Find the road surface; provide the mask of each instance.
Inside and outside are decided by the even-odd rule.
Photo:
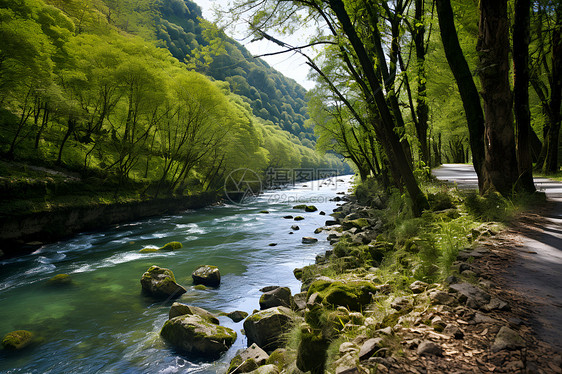
[[[520,246],[513,246],[515,257],[512,266],[506,269],[506,279],[516,291],[523,295],[536,306],[533,311],[532,319],[536,333],[544,340],[562,350],[562,183],[543,178],[535,178],[535,185],[538,190],[546,193],[548,202],[544,209],[538,213],[544,217],[544,221],[529,225],[525,231],[520,233]],[[438,179],[457,184],[460,189],[477,189],[477,178],[472,165],[458,164],[446,164],[432,171]]]

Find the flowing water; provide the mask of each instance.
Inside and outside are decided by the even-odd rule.
[[[140,294],[140,276],[152,265],[169,268],[174,272],[177,282],[189,290],[176,301],[201,307],[213,312],[241,310],[250,313],[259,307],[260,288],[270,285],[289,286],[294,293],[300,291],[300,282],[293,277],[292,269],[312,263],[316,255],[330,249],[325,234],[312,234],[315,228],[323,225],[328,216],[319,215],[320,210],[330,214],[337,203],[329,201],[339,191],[348,191],[350,177],[312,182],[289,189],[266,192],[254,200],[244,204],[218,206],[118,225],[103,231],[84,233],[66,241],[46,245],[30,255],[0,262],[0,337],[11,331],[23,329],[32,331],[38,339],[37,343],[19,352],[8,352],[0,349],[0,373],[210,373],[223,372],[236,351],[246,346],[246,339],[240,332],[243,322],[235,323],[226,317],[220,317],[221,324],[237,331],[238,339],[230,350],[217,361],[211,362],[179,354],[165,344],[159,335],[172,302],[157,302]],[[221,286],[216,289],[198,290],[191,283],[191,272],[200,264],[217,265],[221,273]],[[183,249],[171,252],[138,253],[145,246],[161,246],[170,241],[183,242]],[[66,287],[49,287],[46,283],[53,275],[69,273],[74,285]],[[292,209],[293,204],[316,204],[319,212],[308,213]],[[313,244],[301,244],[302,236],[316,236],[320,242]],[[297,222],[282,217],[286,215],[304,215],[305,220]],[[300,230],[290,234],[293,224],[300,226]],[[269,214],[259,213],[267,209]]]

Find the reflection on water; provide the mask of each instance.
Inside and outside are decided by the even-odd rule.
[[[246,346],[245,337],[240,333],[233,347],[217,362],[207,362],[177,354],[160,339],[159,332],[166,319],[171,302],[158,302],[140,295],[140,277],[149,266],[156,265],[172,269],[177,279],[188,291],[177,301],[199,306],[214,312],[241,310],[249,312],[259,307],[260,288],[267,285],[289,286],[296,293],[301,286],[293,276],[292,269],[312,263],[316,255],[329,248],[324,234],[313,235],[314,228],[324,225],[327,216],[318,215],[320,210],[329,214],[336,204],[327,200],[336,196],[336,191],[346,191],[349,185],[347,176],[345,182],[313,188],[300,186],[293,189],[266,193],[246,205],[226,205],[119,225],[104,231],[81,234],[67,241],[46,245],[32,254],[0,263],[0,336],[19,328],[33,331],[41,340],[36,345],[16,354],[0,351],[0,372],[19,373],[95,373],[177,373],[181,372],[206,373],[222,372],[237,350]],[[222,282],[218,289],[199,290],[192,287],[191,272],[200,264],[211,264],[220,267]],[[144,247],[159,247],[170,241],[183,242],[183,248],[173,252],[138,253]],[[71,274],[73,284],[63,287],[49,287],[46,283],[52,276],[63,273]],[[303,215],[306,219],[298,223],[301,230],[289,236],[292,220],[282,218],[287,215]],[[291,209],[295,203],[312,203],[318,207],[319,212],[307,213]],[[226,317],[220,317],[221,324],[239,331],[243,323],[234,323]],[[313,245],[301,245],[301,236],[316,236],[321,240]],[[269,214],[259,213],[267,208]],[[278,243],[272,248],[268,243]]]

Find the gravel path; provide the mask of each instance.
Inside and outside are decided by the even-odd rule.
[[[535,184],[537,189],[546,193],[548,202],[541,210],[537,210],[539,217],[535,219],[526,221],[515,229],[517,234],[513,248],[513,253],[515,257],[503,276],[510,285],[527,300],[533,304],[532,316],[533,327],[540,338],[562,350],[562,183],[543,178],[535,178]],[[477,179],[472,165],[454,164],[448,164],[434,170],[434,174],[439,179],[455,183],[462,189],[477,189]]]

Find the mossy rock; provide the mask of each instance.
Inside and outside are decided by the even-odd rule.
[[[235,331],[226,327],[211,323],[199,315],[183,315],[167,320],[160,333],[163,338],[177,349],[187,353],[199,355],[204,357],[217,358],[224,352],[230,348],[238,336]]]
[[[192,274],[192,278],[195,285],[200,284],[212,287],[217,287],[220,285],[221,277],[218,267],[210,265],[201,265],[194,270]]]
[[[294,221],[299,221],[304,220],[304,217],[300,216],[296,216],[295,218],[294,216]]]
[[[197,284],[199,285],[195,285],[193,288],[197,290],[207,290],[210,288],[202,284]]]
[[[247,374],[279,374],[280,371],[279,370],[275,365],[263,365],[252,371]]]
[[[159,251],[159,248],[153,247],[145,247],[138,252],[143,253],[150,253]]]
[[[30,331],[24,330],[17,330],[6,334],[2,340],[2,344],[5,349],[12,350],[20,350],[31,344],[33,341],[33,335]]]
[[[305,206],[304,210],[306,211],[304,212],[314,212],[318,210],[316,206],[312,205],[308,205],[310,206]]]
[[[368,226],[369,226],[369,224],[366,218],[356,218],[358,219],[350,220],[344,220],[342,223],[342,227],[346,230],[348,230],[352,228],[362,229]]]
[[[183,247],[182,243],[175,241],[174,242],[170,242],[159,248],[160,251],[170,251],[180,249]]]
[[[231,312],[222,314],[230,318],[233,322],[237,323],[245,319],[248,315],[248,313],[243,311],[235,311]]]
[[[169,314],[169,319],[179,316],[184,315],[199,315],[207,321],[213,324],[219,325],[219,321],[217,317],[211,313],[204,309],[199,307],[189,305],[176,302],[174,302],[171,307]]]
[[[307,208],[307,205],[305,204],[301,204],[293,206],[293,209],[296,209],[303,210]]]
[[[47,285],[56,287],[61,286],[69,286],[73,284],[72,278],[67,274],[57,274],[51,278],[47,281]]]
[[[186,292],[185,288],[177,284],[173,272],[169,269],[163,268],[153,265],[144,273],[140,281],[144,293],[157,298],[177,298]]]
[[[296,364],[298,368],[304,372],[319,373],[324,373],[326,359],[327,357],[327,350],[329,343],[322,335],[322,333],[303,323],[300,328],[300,340],[297,352]]]
[[[294,321],[295,315],[291,310],[285,307],[279,306],[260,311],[249,316],[244,322],[244,330],[248,339],[248,345],[255,343],[266,351],[272,351],[278,348],[282,348],[285,343],[285,333],[289,325]]]
[[[267,359],[265,364],[268,365],[274,365],[280,370],[282,370],[285,365],[289,363],[289,359],[287,350],[283,348],[278,348],[270,354],[269,358]]]
[[[263,210],[258,213],[262,214],[269,214],[270,212],[266,210]]]
[[[376,294],[376,288],[372,283],[365,281],[360,281],[344,283],[339,281],[331,282],[320,280],[312,283],[309,288],[307,296],[310,297],[313,293],[317,292],[323,300],[321,304],[332,307],[343,306],[351,310],[357,311],[361,309],[361,307],[367,304],[371,301],[371,294]]]

